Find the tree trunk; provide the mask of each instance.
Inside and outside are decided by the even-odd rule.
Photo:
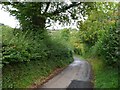
[[[32,19],[33,28],[36,29],[40,29],[42,32],[45,28],[46,18],[41,16],[42,17],[34,16]]]

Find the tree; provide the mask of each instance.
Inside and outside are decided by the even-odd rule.
[[[41,30],[45,28],[46,28],[46,23],[50,25],[50,23],[53,19],[53,21],[58,21],[61,23],[59,24],[64,23],[64,24],[67,23],[69,24],[71,21],[71,19],[76,20],[82,16],[86,16],[91,9],[95,8],[95,7],[94,3],[88,2],[90,3],[86,2],[71,2],[71,4],[68,4],[64,2],[2,2],[3,5],[4,3],[4,7],[8,6],[7,7],[6,9],[11,13],[9,14],[16,16],[17,20],[18,19],[23,30],[27,30],[29,29],[34,30],[40,28],[41,28]]]
[[[80,29],[79,32],[82,43],[83,41],[86,45],[90,46],[90,47],[95,45],[96,41],[98,41],[99,37],[100,37],[104,34],[102,33],[106,33],[109,29],[114,24],[116,19],[115,20],[116,16],[118,7],[117,3],[110,2],[108,3],[99,2],[95,4],[97,5],[96,10],[92,10],[88,18],[85,22],[80,21],[78,24],[79,24],[78,28]]]
[[[89,53],[92,57],[95,56],[102,57],[107,65],[114,66],[118,65],[119,61],[119,55],[120,57],[119,48],[119,44],[120,42],[119,37],[120,33],[118,19],[119,18],[118,3],[98,3],[98,7],[97,11],[92,12],[90,16],[88,18],[84,23],[80,23],[80,27],[79,35],[81,40],[85,46],[85,50],[87,54],[89,51]]]

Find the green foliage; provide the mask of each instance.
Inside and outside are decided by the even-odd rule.
[[[114,65],[113,66],[117,64],[118,64],[119,60],[119,54],[120,56],[119,51],[119,31],[116,26],[115,24],[113,27],[109,29],[108,33],[106,33],[103,37],[102,36],[96,44],[96,47],[98,51],[98,54],[103,57],[104,57],[106,63],[110,65]]]
[[[91,11],[89,6],[93,5],[92,3],[82,3],[76,8],[72,9],[68,9],[69,14],[70,13],[71,17],[75,19],[76,18],[74,14],[80,13],[82,10],[83,14],[84,15],[88,14],[86,12],[90,10],[91,12],[88,18],[85,22],[81,22],[79,23],[80,27],[79,26],[80,31],[70,29],[66,29],[58,31],[52,31],[48,34],[47,30],[41,29],[37,29],[45,26],[45,22],[43,21],[47,20],[47,17],[56,21],[59,20],[62,22],[68,20],[69,23],[68,17],[62,14],[63,12],[67,11],[67,9],[63,9],[68,7],[70,6],[68,5],[64,5],[63,3],[15,3],[11,2],[13,3],[5,3],[6,5],[10,5],[9,4],[18,9],[18,12],[17,10],[13,11],[10,10],[11,14],[14,14],[19,19],[21,24],[23,25],[22,28],[24,28],[25,32],[21,32],[20,30],[16,32],[14,32],[12,28],[6,27],[2,27],[3,37],[3,50],[2,48],[3,56],[3,87],[10,87],[8,88],[15,87],[25,87],[31,84],[33,79],[34,80],[40,76],[40,78],[45,77],[55,68],[57,68],[62,67],[67,65],[73,60],[72,57],[72,52],[76,54],[89,56],[92,57],[102,57],[102,58],[107,65],[111,65],[114,66],[118,63],[120,54],[119,51],[119,36],[120,34],[118,28],[117,30],[116,21],[116,7],[117,5],[113,3],[100,3],[94,4],[98,5],[96,9],[96,10]],[[99,68],[102,68],[102,64],[98,62],[95,64],[99,66],[95,66],[93,67],[97,70],[99,69],[101,72],[96,74],[97,80],[96,78],[96,83],[99,82],[100,84],[96,85],[96,86],[100,87],[111,86],[115,85],[116,87],[116,71],[111,71],[114,68],[107,68],[106,70],[102,70]],[[113,83],[103,84],[101,84],[101,82],[104,80],[100,78],[106,75],[108,78],[110,75],[110,77],[114,76],[115,78],[111,80],[108,80]],[[47,12],[43,13],[43,12],[44,11],[40,10],[45,5],[47,5],[46,9],[48,8],[50,4],[52,5],[51,8],[58,7],[60,8],[55,8],[56,10],[51,9],[50,8],[51,12]],[[77,5],[78,3],[73,3],[69,5]],[[111,73],[107,72],[108,69],[111,69],[110,72]],[[33,32],[30,31],[34,29],[34,30],[37,30]],[[79,7],[80,11],[76,11]],[[44,23],[39,24],[39,22],[43,22]],[[87,8],[84,12],[84,8]],[[38,13],[38,10],[42,11]],[[107,76],[106,73],[110,74]],[[74,13],[71,12],[74,10]],[[100,73],[102,73],[101,75],[100,77]],[[108,81],[104,81],[105,83]],[[82,4],[83,6],[80,5]],[[33,11],[32,13],[30,12]]]
[[[75,29],[63,29],[59,31],[52,31],[50,35],[51,35],[51,38],[56,40],[58,42],[62,43],[67,47],[69,48],[70,51],[71,49],[72,53],[73,53],[81,55],[83,52],[83,44],[80,43],[79,35],[77,30]]]
[[[86,21],[78,23],[80,24],[80,29],[78,32],[78,34],[75,34],[76,39],[74,37],[73,42],[74,40],[76,41],[77,39],[79,43],[77,43],[80,48],[82,54],[80,54],[80,55],[89,60],[87,61],[91,63],[93,69],[95,82],[94,81],[95,88],[118,88],[118,80],[119,76],[118,75],[118,71],[119,59],[120,54],[119,51],[119,36],[120,34],[119,29],[116,24],[117,24],[116,20],[117,14],[116,10],[117,10],[116,6],[117,7],[114,3],[110,3],[107,5],[102,3],[98,3],[99,10],[97,11],[92,11],[90,15]],[[76,44],[74,42],[72,43]],[[79,49],[76,50],[79,51]],[[78,54],[77,52],[76,54]],[[104,6],[106,7],[103,7]]]
[[[81,17],[79,15],[80,15],[86,16],[91,10],[95,8],[94,2],[71,2],[71,3],[69,6],[67,3],[63,2],[35,2],[37,3],[29,2],[30,3],[24,2],[13,2],[13,0],[9,1],[11,2],[7,1],[9,2],[2,2],[2,4],[6,9],[6,10],[10,12],[10,14],[15,16],[19,21],[22,28],[22,29],[26,30],[30,29],[31,30],[35,30],[35,31],[39,29],[37,28],[42,28],[39,30],[44,30],[42,29],[46,27],[46,22],[51,25],[51,23],[49,23],[54,21],[56,21],[54,22],[59,21],[61,23],[65,24],[66,22],[66,24],[71,23],[71,21],[70,17],[75,20],[76,20]],[[78,15],[76,14],[80,14]]]
[[[95,45],[96,41],[100,38],[98,37],[102,37],[100,36],[109,29],[114,22],[115,21],[111,22],[113,19],[114,18],[111,13],[106,14],[104,13],[102,12],[104,11],[92,11],[91,14],[88,19],[84,22],[80,22],[80,26],[79,29],[80,27],[79,35],[81,39],[81,41],[85,43],[85,44],[90,46],[90,47]]]
[[[107,65],[111,65],[114,66],[118,64],[119,54],[120,56],[119,52],[118,47],[119,49],[119,30],[117,30],[116,20],[117,18],[117,4],[113,3],[98,3],[98,9],[96,11],[92,11],[91,14],[85,22],[80,22],[80,28],[79,35],[81,40],[84,45],[84,49],[85,53],[86,56],[91,57],[92,55],[92,57],[96,56],[101,57],[105,60],[104,61]],[[113,8],[108,8],[108,7],[112,7]],[[103,6],[105,7],[102,7]]]
[[[114,69],[116,68],[106,67],[105,69],[97,72],[95,78],[96,78],[95,83],[95,88],[118,88],[118,70]]]
[[[3,87],[6,88],[20,88],[27,87],[35,82],[35,80],[40,78],[40,80],[48,76],[54,69],[63,67],[67,65],[73,61],[71,60],[73,60],[71,51],[64,45],[60,42],[57,42],[55,39],[51,39],[47,32],[42,33],[38,30],[36,33],[34,32],[29,31],[25,32],[18,31],[18,32],[14,34],[14,32],[12,28],[5,26],[3,28],[2,26],[3,38],[3,50],[2,48],[3,56]]]
[[[61,31],[61,36],[64,40],[68,41],[70,36],[70,30],[65,29]]]
[[[3,33],[2,32],[3,38],[3,45],[2,43],[3,47],[3,52],[2,50],[3,54],[3,63],[13,62],[17,62],[28,61],[30,60],[30,55],[28,51],[27,50],[29,46],[29,41],[25,38],[27,33],[23,34],[22,32],[20,33],[16,33],[14,36],[13,31],[13,29],[7,27],[3,27],[2,31]]]
[[[47,60],[47,58],[51,58],[51,59],[55,58],[53,59],[58,60],[60,59],[61,60],[65,58],[68,59],[66,58],[72,57],[71,53],[70,52],[67,47],[66,47],[60,43],[53,40],[49,39],[49,35],[48,37],[47,32],[41,33],[39,33],[39,31],[35,33],[29,32],[29,31],[25,33],[26,32],[21,32],[21,31],[15,34],[14,36],[13,31],[12,29],[3,28],[3,63],[16,62],[21,62],[33,60]]]
[[[0,26],[0,69],[2,66],[2,26]]]
[[[37,84],[38,84],[52,73],[54,69],[55,70],[57,68],[65,67],[67,65],[72,61],[72,59],[62,60],[62,63],[61,60],[58,60],[57,62],[52,59],[53,60],[49,59],[47,61],[43,61],[37,60],[28,62],[16,63],[5,65],[3,66],[2,75],[3,75],[2,80],[3,80],[2,83],[2,87],[5,88],[13,88],[11,89],[18,88],[30,88],[32,85]]]
[[[89,63],[90,62],[91,63],[94,73],[94,87],[97,88],[118,88],[118,77],[119,79],[118,72],[118,68],[109,67],[105,65],[104,61],[100,58],[96,57],[98,58],[91,58],[87,59]]]

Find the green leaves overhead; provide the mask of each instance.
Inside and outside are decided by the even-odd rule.
[[[71,19],[72,19],[76,20],[82,16],[86,16],[90,11],[90,10],[95,8],[95,4],[90,2],[89,3],[83,2],[70,2],[72,3],[68,5],[67,3],[63,2],[5,2],[1,4],[4,4],[4,8],[5,7],[7,6],[7,9],[11,14],[12,15],[16,16],[16,17],[19,21],[21,25],[21,27],[25,30],[29,29],[42,28],[42,29],[45,28],[46,20],[51,21],[51,20],[58,21],[61,23],[71,23]],[[8,6],[12,6],[10,7],[8,7]]]

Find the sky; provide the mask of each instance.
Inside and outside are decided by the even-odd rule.
[[[0,7],[0,23],[2,23],[9,26],[13,28],[18,27],[19,27],[19,23],[18,20],[15,19],[15,17],[11,16],[9,12],[3,10],[1,4]]]

